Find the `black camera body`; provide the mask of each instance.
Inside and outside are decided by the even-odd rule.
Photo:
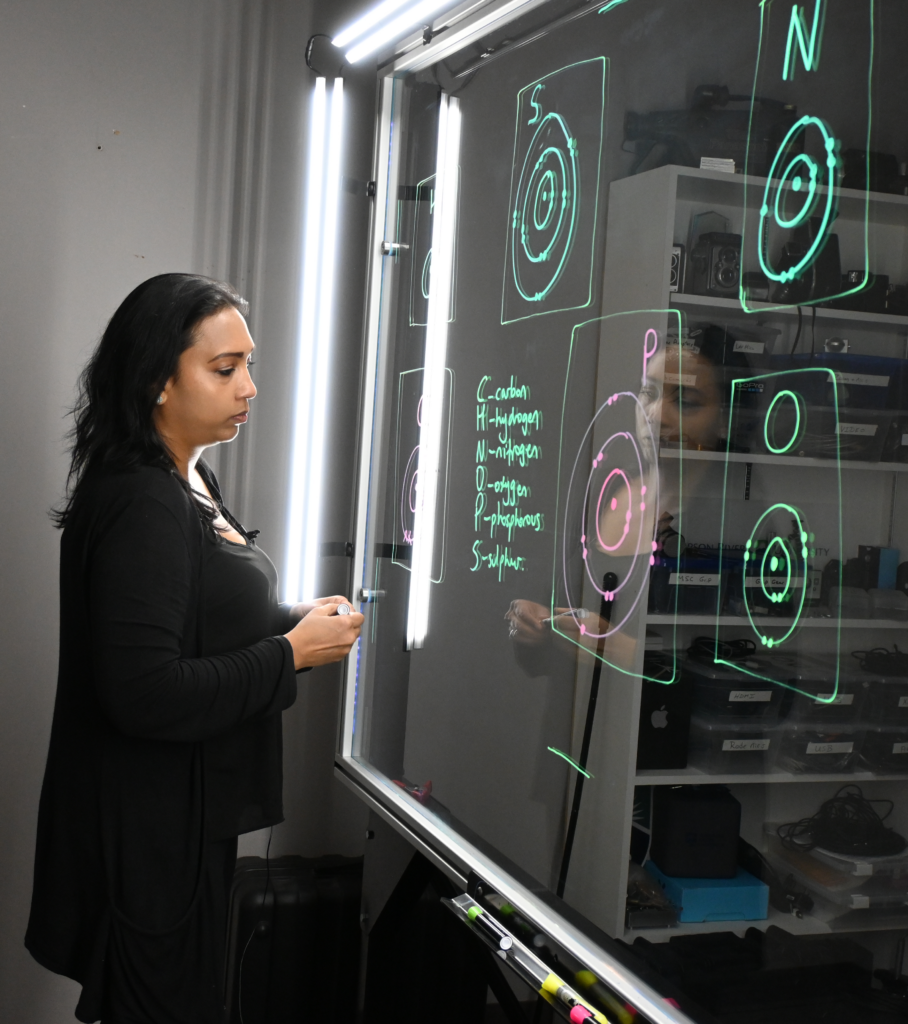
[[[742,238],[739,234],[720,232],[709,232],[701,235],[690,253],[689,278],[689,291],[698,294],[716,297],[736,297],[739,291]]]

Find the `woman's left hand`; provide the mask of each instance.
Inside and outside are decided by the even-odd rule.
[[[351,610],[355,610],[355,606],[342,595],[333,595],[335,596],[317,598],[307,602],[301,602],[291,607],[291,615],[294,622],[299,621],[315,608],[321,606],[328,604],[333,604],[346,603],[350,606]]]

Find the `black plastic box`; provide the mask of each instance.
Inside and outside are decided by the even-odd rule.
[[[695,878],[733,878],[737,871],[737,853],[741,814],[741,805],[724,786],[655,787],[653,794],[652,831],[650,858],[663,873],[672,877]]]

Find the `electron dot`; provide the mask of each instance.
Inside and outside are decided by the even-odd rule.
[[[641,496],[646,494],[647,487],[644,484],[641,488]]]
[[[808,540],[808,536],[806,532],[802,531],[800,535],[800,538],[803,543],[806,543]]]
[[[658,550],[658,542],[654,541],[652,543],[652,550],[654,551]]]
[[[586,629],[585,625],[581,624],[579,628],[581,635],[585,635],[586,633]]]
[[[640,506],[640,510],[643,511],[645,511],[646,507],[645,502],[641,502]]]
[[[792,187],[795,192],[800,191],[803,182],[800,176],[796,175],[792,181]]]
[[[581,536],[581,543],[584,544],[585,544],[586,540],[585,534]]]
[[[584,546],[582,556],[585,560],[588,556],[588,550]]]
[[[649,562],[652,567],[655,563],[655,557],[651,555]]]
[[[748,540],[746,543],[745,547],[748,551],[750,549],[751,545],[751,540]]]
[[[806,546],[805,546],[803,547],[802,548],[802,557],[807,558],[808,554],[808,550]]]
[[[631,512],[629,509],[626,514],[626,522],[630,523],[632,516]]]
[[[616,498],[612,498],[611,503],[611,511],[615,511],[617,507],[617,500]]]
[[[771,571],[774,572],[777,570],[779,563],[778,557],[774,556],[771,558],[770,565]]]

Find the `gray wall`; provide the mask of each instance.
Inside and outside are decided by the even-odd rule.
[[[220,459],[229,500],[251,526],[263,529],[263,544],[280,567],[283,557],[287,427],[291,397],[286,386],[295,326],[301,151],[307,97],[313,78],[302,60],[315,6],[305,0],[153,0],[144,4],[97,0],[0,0],[0,341],[6,385],[0,411],[5,542],[0,549],[0,770],[0,907],[0,1020],[55,1024],[71,1020],[78,987],[35,966],[22,947],[29,902],[36,811],[54,699],[57,649],[57,535],[44,514],[62,493],[65,474],[63,434],[76,375],[116,305],[141,279],[168,270],[195,270],[233,279],[253,303],[253,330],[260,344],[258,392],[248,438]],[[324,669],[304,678],[298,705],[285,716],[287,823],[276,830],[271,853],[360,852],[365,812],[331,779],[339,673]],[[337,458],[352,457],[359,379],[360,308],[347,302],[332,401],[340,424]],[[346,292],[361,291],[360,249],[368,213],[366,201],[350,194]],[[368,178],[371,93],[367,85],[359,94],[364,114],[348,151],[347,176]],[[349,485],[343,472],[328,495],[325,540],[349,536]],[[325,577],[326,590],[346,589],[346,561],[339,558]],[[325,3],[327,26],[349,5]],[[242,852],[264,852],[263,836],[247,839]]]

